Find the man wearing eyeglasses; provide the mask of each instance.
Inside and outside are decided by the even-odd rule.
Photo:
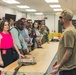
[[[66,9],[62,11],[59,17],[60,21],[64,27],[65,29],[65,31],[64,31],[62,36],[59,42],[59,45],[57,55],[57,59],[53,65],[54,70],[50,73],[53,75],[56,74],[59,70],[59,75],[76,75],[76,30],[74,26],[72,25],[72,21],[73,15],[72,11],[68,9]]]

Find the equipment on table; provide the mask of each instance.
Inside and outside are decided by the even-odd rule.
[[[19,58],[18,61],[19,66],[15,68],[15,73],[14,71],[13,75],[16,75],[19,69],[23,66],[27,66],[36,64],[35,57],[28,58],[26,57],[24,58]]]

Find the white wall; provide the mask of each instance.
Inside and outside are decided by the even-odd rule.
[[[50,32],[54,31],[54,26],[55,24],[54,23],[55,19],[53,14],[50,15],[51,14],[46,15],[47,17],[47,19],[45,21],[46,24],[50,30]]]
[[[54,31],[58,32],[58,24],[59,16],[56,16],[58,15],[51,13],[53,14],[49,13],[45,14],[42,16],[38,16],[34,14],[26,13],[28,14],[24,13],[20,12],[20,11],[9,8],[4,6],[0,6],[0,18],[5,16],[5,13],[12,14],[16,15],[16,20],[20,19],[20,18],[24,17],[28,19],[32,19],[34,23],[34,20],[40,20],[44,18],[44,17],[48,17],[47,18],[45,21],[46,24],[50,30],[50,32]],[[73,19],[76,19],[76,15],[75,13]]]
[[[51,33],[52,31],[55,32],[53,31],[58,32],[58,25],[59,15],[53,14],[54,13],[50,14],[46,14],[43,16],[39,16],[32,14],[27,14],[27,19],[32,19],[33,21],[36,20],[40,20],[44,18],[46,16],[48,19],[45,20],[46,25],[47,25],[50,30]],[[76,14],[74,14],[73,19],[75,19],[76,21]]]
[[[75,19],[76,21],[76,14],[74,14],[73,19]]]
[[[0,6],[0,16],[1,18],[5,16],[5,13],[10,14],[16,15],[16,20],[17,20],[23,17],[26,17],[26,14],[21,12],[17,10],[12,9],[4,6]]]
[[[32,19],[33,21],[36,20],[41,20],[45,18],[43,17],[47,17],[47,19],[45,19],[45,23],[48,27],[50,30],[50,32],[54,31],[58,32],[58,19],[59,19],[57,15],[53,14],[46,14],[42,16],[38,16],[33,14],[27,14],[27,19]]]

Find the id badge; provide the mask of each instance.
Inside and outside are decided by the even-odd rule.
[[[33,35],[36,35],[35,31],[34,33],[33,31]]]
[[[6,54],[6,50],[2,50],[2,54]]]

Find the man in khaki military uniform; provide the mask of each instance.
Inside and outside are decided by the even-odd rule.
[[[62,23],[63,23],[64,28],[65,26],[65,31],[64,31],[59,43],[59,45],[57,55],[57,61],[55,61],[55,63],[53,65],[54,70],[50,73],[53,75],[59,71],[59,75],[76,75],[76,30],[74,26],[72,25],[72,21],[73,15],[72,11],[68,9],[66,9],[61,12],[61,16],[59,17],[61,22]]]

